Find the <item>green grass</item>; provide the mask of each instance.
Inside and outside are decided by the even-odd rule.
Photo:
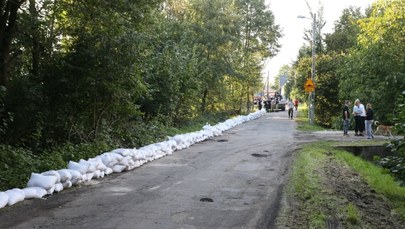
[[[297,129],[301,131],[321,131],[326,129],[320,126],[315,123],[312,126],[310,123],[308,117],[308,110],[305,104],[299,106],[298,109],[297,117],[295,119],[298,124],[298,125]]]
[[[362,178],[367,182],[372,189],[386,197],[385,201],[389,201],[396,214],[400,215],[403,220],[405,220],[405,187],[400,187],[398,183],[382,168],[370,162],[357,157],[352,154],[342,150],[335,149],[336,142],[327,142],[323,141],[305,145],[297,154],[294,162],[290,181],[287,185],[286,192],[287,196],[292,196],[302,204],[299,211],[305,212],[300,221],[306,221],[309,228],[325,228],[325,223],[327,219],[327,215],[331,208],[335,210],[334,214],[338,214],[350,224],[352,228],[362,228],[361,213],[354,204],[348,203],[340,197],[334,195],[334,192],[325,187],[324,184],[328,183],[328,178],[321,172],[327,162],[331,157],[335,157],[342,166],[348,166],[359,173]]]
[[[351,224],[358,224],[360,220],[360,217],[359,212],[355,205],[354,205],[351,203],[349,203],[346,210],[347,212],[347,216],[346,220]]]
[[[362,159],[344,151],[336,150],[335,156],[342,161],[358,172],[361,176],[376,192],[381,194],[388,198],[394,207],[394,211],[398,213],[401,217],[401,218],[405,220],[405,187],[400,187],[398,182],[384,169],[376,165],[371,162],[363,160]]]
[[[304,208],[308,215],[306,220],[310,226],[310,228],[321,228],[325,226],[326,216],[323,211],[323,207],[327,201],[327,197],[323,194],[323,190],[321,186],[321,178],[316,171],[319,170],[323,160],[325,160],[324,150],[317,147],[313,147],[312,145],[308,145],[300,151],[294,163],[291,180],[287,188],[289,195],[293,195],[304,203]]]

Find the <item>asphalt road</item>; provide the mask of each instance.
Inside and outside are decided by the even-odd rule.
[[[0,209],[0,228],[90,228],[94,229],[109,228],[143,228],[147,229],[162,228],[272,228],[279,207],[282,190],[286,181],[288,168],[296,143],[294,139],[295,122],[287,118],[287,112],[267,113],[259,119],[245,123],[225,132],[222,136],[196,144],[189,148],[152,162],[131,171],[112,175],[98,180],[94,180],[88,185],[82,185],[42,199],[26,200],[13,206]]]

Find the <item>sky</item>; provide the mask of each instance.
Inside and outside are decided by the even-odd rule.
[[[275,23],[280,26],[284,35],[279,41],[282,46],[280,50],[276,56],[269,60],[266,60],[262,72],[264,80],[269,76],[271,80],[273,77],[277,75],[281,66],[292,63],[296,59],[299,49],[306,41],[303,39],[304,35],[304,30],[312,27],[312,19],[300,19],[296,16],[301,15],[310,18],[310,11],[305,1],[306,0],[266,0],[266,3],[275,16]],[[374,0],[307,0],[314,13],[316,13],[321,3],[324,7],[324,14],[323,16],[326,21],[326,24],[322,31],[323,34],[333,32],[334,23],[338,20],[342,13],[343,9],[353,6],[360,7],[363,13],[366,8],[371,5]]]

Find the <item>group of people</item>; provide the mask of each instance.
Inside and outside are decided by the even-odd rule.
[[[372,132],[372,125],[374,117],[373,118],[374,114],[372,107],[370,103],[367,103],[366,107],[361,103],[359,99],[356,99],[353,108],[352,115],[354,116],[355,124],[355,136],[364,136],[364,131],[366,132],[367,138],[367,139],[371,139],[375,137],[374,136]],[[343,123],[343,132],[344,136],[349,136],[348,131],[350,124],[350,113],[349,111],[350,101],[346,100],[343,109],[342,113]]]
[[[276,97],[270,97],[270,98],[265,100],[259,99],[257,102],[258,106],[258,110],[260,110],[264,107],[266,111],[267,112],[268,112],[278,104],[280,99],[277,95]]]

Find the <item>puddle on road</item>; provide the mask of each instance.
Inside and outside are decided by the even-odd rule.
[[[203,198],[201,198],[200,201],[203,202],[214,202],[213,199],[205,197]]]

